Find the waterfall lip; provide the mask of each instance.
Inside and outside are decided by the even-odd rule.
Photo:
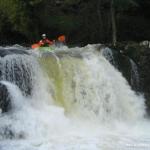
[[[69,51],[63,50],[61,51],[51,52],[47,52],[42,54],[42,57],[47,57],[52,56],[53,57],[55,55],[60,58],[64,58],[62,57],[67,56],[73,57],[82,58],[82,56],[80,52],[76,51]]]
[[[1,48],[0,46],[0,57],[4,57],[8,55],[18,54],[21,55],[25,55],[23,54],[28,55],[30,54],[27,52],[28,51],[18,49],[16,48]]]
[[[46,52],[42,52],[42,57],[46,57],[53,56],[55,54],[57,57],[62,58],[65,56],[80,58],[83,58],[84,55],[88,55],[88,53],[90,53],[94,51],[96,52],[100,52],[102,48],[106,47],[102,44],[89,44],[83,47],[78,47],[70,48],[66,47],[61,49],[61,46],[58,50],[57,47],[55,51]]]

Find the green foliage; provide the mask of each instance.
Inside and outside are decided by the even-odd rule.
[[[62,15],[49,17],[51,18],[48,20],[54,24],[50,24],[53,26],[57,28],[61,31],[66,33],[68,32],[72,32],[70,31],[74,30],[79,27],[80,23],[79,25],[79,22],[76,21],[76,17],[71,15],[66,15],[68,16],[62,14]]]
[[[56,37],[59,33],[67,34],[65,35],[69,36],[70,41],[75,41],[87,43],[105,42],[109,42],[111,39],[111,25],[110,8],[111,0],[51,0],[0,0],[0,37],[5,36],[9,34],[9,32],[18,34],[24,36],[28,39],[33,41],[39,39],[40,33],[44,32],[51,35],[52,37]],[[122,34],[122,29],[128,29],[128,26],[124,24],[124,20],[129,20],[126,22],[131,22],[131,26],[134,26],[133,20],[130,20],[130,14],[126,14],[126,12],[131,11],[135,9],[145,9],[146,7],[147,13],[145,10],[147,19],[146,21],[148,25],[150,13],[149,12],[150,2],[146,0],[113,0],[115,9],[117,14],[117,27],[119,27],[119,33],[117,32],[118,35]],[[139,32],[134,31],[135,34]],[[139,29],[138,27],[135,29]],[[120,18],[127,18],[123,19]]]
[[[30,21],[28,17],[27,11],[26,10],[25,3],[23,1],[17,0],[0,0],[0,11],[3,15],[0,17],[4,19],[4,18],[11,24],[12,30],[13,30],[24,33],[24,34],[28,33],[28,25]]]

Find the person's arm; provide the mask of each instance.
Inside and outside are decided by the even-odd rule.
[[[47,39],[46,42],[50,45],[54,44],[53,41],[51,41]]]
[[[38,44],[41,46],[44,45],[43,41],[41,39]]]

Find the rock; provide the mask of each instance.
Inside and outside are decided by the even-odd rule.
[[[145,41],[140,42],[140,46],[143,46],[147,48],[150,48],[150,41],[147,40]]]
[[[138,92],[143,93],[146,99],[147,112],[150,114],[150,78],[150,41],[145,41],[138,43],[134,42],[124,43],[119,43],[119,44],[116,49],[118,50],[115,50],[119,53],[120,50],[124,51],[123,52],[122,54],[117,54],[117,58],[114,59],[119,61],[119,69],[123,74],[125,78],[129,81],[130,79],[129,73],[130,74],[128,61],[126,61],[125,57],[131,58],[137,64],[139,73],[139,83],[140,87],[138,90]],[[124,54],[124,59],[123,57]]]
[[[139,62],[140,73],[141,79],[140,77],[142,90],[143,91],[146,99],[147,109],[150,114],[150,85],[149,87],[150,83],[150,49],[145,48],[145,49],[146,50],[142,51],[141,56]]]
[[[2,113],[7,112],[11,109],[11,101],[9,93],[6,86],[4,84],[0,83],[0,108]]]

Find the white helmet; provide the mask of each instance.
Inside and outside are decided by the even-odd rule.
[[[42,37],[46,37],[46,34],[42,34]]]

